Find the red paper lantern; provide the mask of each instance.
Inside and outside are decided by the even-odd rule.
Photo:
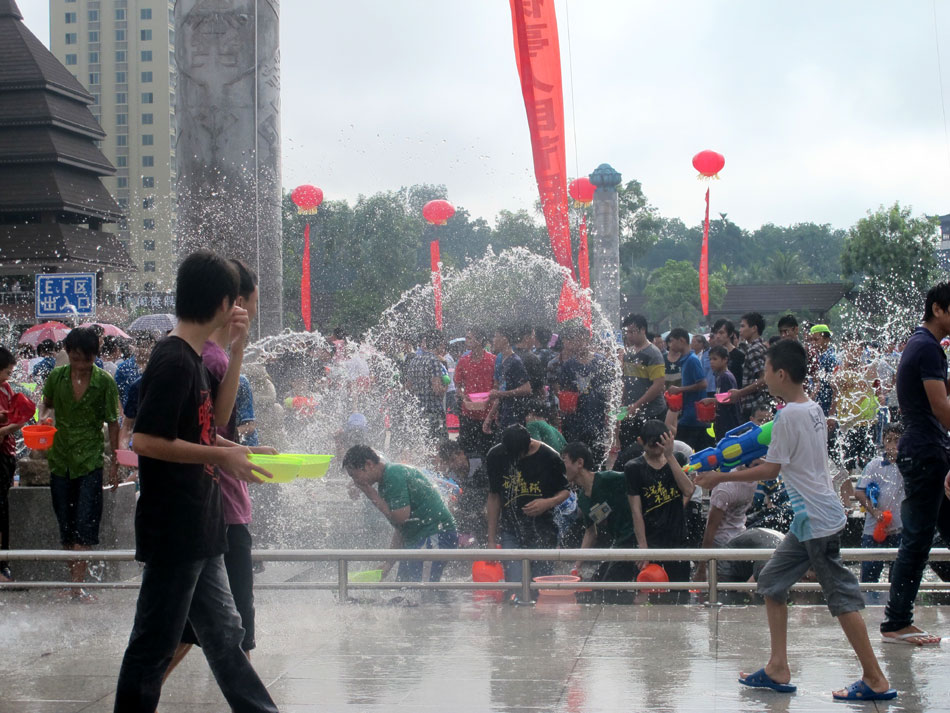
[[[724,156],[716,152],[709,150],[705,150],[696,154],[692,160],[692,164],[702,177],[713,178],[718,178],[718,174],[724,166],[725,161]]]
[[[299,214],[316,214],[320,205],[322,204],[324,197],[323,191],[319,188],[308,184],[297,186],[291,193],[291,200],[297,206]]]
[[[423,216],[430,224],[437,225],[445,225],[448,219],[455,215],[456,209],[452,204],[445,200],[438,199],[427,202],[423,208]]]
[[[569,193],[572,199],[583,206],[591,205],[597,187],[586,177],[582,177],[572,181],[569,185]]]

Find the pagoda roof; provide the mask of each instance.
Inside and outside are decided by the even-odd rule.
[[[93,97],[82,85],[22,22],[22,16],[13,0],[0,0],[0,93],[13,90],[42,89],[57,93],[87,105],[93,103]]]
[[[49,164],[4,165],[0,162],[0,214],[18,214],[42,212],[72,213],[108,221],[116,220],[124,214],[95,173],[69,166]]]
[[[97,140],[104,138],[106,135],[86,105],[58,94],[50,93],[40,89],[13,91],[0,93],[0,129],[29,126],[49,126],[66,130]]]
[[[32,223],[28,224],[0,224],[0,274],[24,274],[36,269],[54,266],[61,271],[132,271],[136,269],[125,248],[114,234],[79,226],[54,223]]]
[[[25,127],[0,129],[0,168],[33,164],[61,164],[89,170],[99,175],[114,175],[115,169],[94,143],[84,138],[62,130],[46,127]]]

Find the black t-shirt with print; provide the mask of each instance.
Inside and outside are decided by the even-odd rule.
[[[568,488],[563,461],[554,449],[542,443],[537,452],[513,463],[502,445],[496,445],[487,453],[487,469],[490,493],[501,495],[500,531],[518,535],[523,547],[554,547],[557,542],[557,532],[552,509],[536,517],[529,517],[521,510],[527,503],[539,498],[549,498]]]
[[[648,548],[672,548],[685,546],[685,508],[682,492],[677,485],[671,468],[667,463],[659,470],[655,469],[648,463],[643,455],[627,463],[624,469],[628,495],[640,497]]]
[[[182,464],[141,456],[139,460],[140,496],[135,515],[136,559],[140,561],[183,561],[211,557],[227,552],[226,536],[217,471],[213,465]],[[164,339],[156,346],[141,380],[140,404],[134,431],[169,440],[179,439],[197,444],[212,445],[215,441],[213,394],[210,377],[199,355],[182,339],[172,336]]]

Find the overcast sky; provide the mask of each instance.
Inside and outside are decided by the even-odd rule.
[[[726,155],[726,167],[712,189],[712,213],[725,212],[743,227],[811,221],[847,228],[871,209],[898,200],[920,212],[950,214],[950,152],[942,108],[935,31],[939,32],[945,98],[950,103],[950,0],[764,2],[760,0],[707,1],[557,0],[567,132],[568,164],[572,174],[585,175],[605,161],[628,179],[637,178],[660,213],[695,225],[703,216],[702,188],[689,161],[697,151],[709,148]],[[287,188],[306,181],[322,187],[328,199],[348,198],[417,183],[444,183],[451,201],[492,222],[498,210],[531,207],[537,196],[526,117],[514,60],[509,3],[504,0],[283,0],[281,10],[283,181]],[[29,26],[44,42],[49,39],[47,0],[17,0]]]

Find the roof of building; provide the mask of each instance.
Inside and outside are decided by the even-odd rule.
[[[4,92],[0,93],[0,129],[12,127],[49,126],[68,130],[96,140],[104,138],[106,135],[86,105],[58,94],[50,93],[40,89]]]
[[[0,165],[0,213],[19,214],[42,212],[67,212],[108,221],[114,221],[122,217],[122,212],[97,175],[89,171],[57,164],[46,163],[21,165]]]
[[[115,221],[124,215],[100,180],[101,176],[115,174],[115,169],[95,143],[105,135],[88,108],[94,99],[70,72],[24,25],[21,14],[14,0],[0,0],[0,213],[30,223],[61,221],[69,226],[86,220]],[[41,222],[36,214],[45,214]],[[35,246],[45,252],[46,246]]]
[[[40,88],[67,96],[85,104],[92,104],[93,98],[81,84],[29,30],[22,22],[22,16],[13,0],[0,0],[0,92]]]
[[[738,317],[747,312],[754,311],[766,314],[772,314],[787,310],[793,312],[802,311],[826,313],[851,291],[852,285],[844,283],[768,283],[758,284],[728,285],[722,306],[718,309],[710,308],[709,318]],[[644,295],[624,296],[624,309],[629,312],[642,312],[646,302]]]
[[[106,270],[113,271],[134,271],[135,267],[118,238],[113,234],[78,226],[55,223],[33,223],[29,224],[0,224],[0,274],[21,274],[37,268],[53,265],[62,271]]]
[[[0,168],[36,164],[61,164],[83,169],[102,175],[113,175],[116,170],[95,144],[85,137],[81,137],[66,131],[50,127],[24,127],[22,128],[3,128],[0,132]]]

